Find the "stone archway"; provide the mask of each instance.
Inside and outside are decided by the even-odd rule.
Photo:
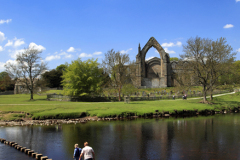
[[[136,69],[137,77],[136,86],[141,87],[143,86],[148,87],[167,87],[171,86],[171,76],[170,71],[171,73],[170,66],[170,59],[169,54],[165,52],[165,51],[157,41],[154,37],[151,37],[143,48],[142,50],[139,43],[138,53],[136,57],[137,71]],[[153,47],[157,50],[160,55],[160,59],[159,61],[161,67],[159,69],[158,73],[160,73],[159,77],[158,78],[159,84],[155,83],[157,82],[157,79],[149,78],[147,73],[148,69],[148,66],[147,68],[145,58],[148,51],[151,47]],[[149,85],[145,86],[146,83]],[[157,63],[159,63],[158,62],[154,62]],[[147,81],[149,82],[145,82],[146,81]]]

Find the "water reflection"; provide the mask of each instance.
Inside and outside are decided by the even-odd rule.
[[[63,160],[72,159],[73,149],[73,144],[78,143],[82,148],[84,142],[88,141],[95,151],[96,155],[96,159],[110,159],[108,160],[117,159],[164,159],[240,159],[239,152],[240,137],[239,133],[240,129],[240,114],[234,114],[230,115],[220,115],[205,117],[179,118],[159,119],[141,119],[129,120],[106,122],[102,121],[98,122],[91,122],[84,124],[67,124],[52,126],[13,127],[4,127],[0,128],[0,137],[8,140],[17,142],[21,145],[43,154],[55,160]],[[3,143],[0,147],[0,160],[7,160],[3,153],[9,152],[10,147],[4,147]],[[10,153],[19,154],[18,150],[12,149]],[[19,155],[18,160],[26,159],[26,157]]]

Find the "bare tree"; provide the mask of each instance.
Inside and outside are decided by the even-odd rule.
[[[33,93],[35,85],[34,84],[35,82],[42,72],[46,70],[46,65],[41,59],[40,55],[41,51],[38,50],[33,47],[25,49],[24,52],[18,54],[16,59],[16,63],[12,63],[8,62],[5,66],[7,72],[10,76],[10,77],[15,79],[16,78],[18,82],[20,82],[24,84],[30,92],[31,93],[30,100],[34,99],[33,98]]]
[[[180,55],[181,59],[180,61],[187,61],[186,65],[182,65],[182,69],[184,74],[188,73],[189,79],[185,82],[189,83],[190,82],[194,84],[198,84],[202,85],[203,89],[203,101],[205,102],[207,101],[206,96],[208,91],[212,92],[214,88],[218,85],[218,81],[221,75],[227,74],[229,69],[233,62],[235,53],[231,53],[232,49],[231,46],[227,45],[225,38],[221,38],[216,41],[211,40],[198,37],[194,38],[190,38],[187,42],[187,45],[184,45],[183,48],[184,54]]]
[[[108,74],[110,78],[110,82],[108,83],[110,87],[117,89],[119,100],[120,102],[121,98],[121,91],[124,84],[131,83],[131,82],[135,76],[132,75],[135,75],[134,62],[131,62],[128,54],[124,54],[119,52],[115,52],[113,49],[105,53],[105,58],[104,60],[103,58],[102,65],[104,72]]]
[[[225,38],[221,38],[214,41],[212,41],[210,46],[207,47],[207,64],[209,65],[210,73],[210,100],[214,100],[213,99],[212,93],[215,88],[220,85],[219,80],[221,76],[228,75],[232,73],[232,70],[234,61],[234,57],[236,54],[236,52],[232,53],[232,48],[230,45],[226,44],[227,42]]]

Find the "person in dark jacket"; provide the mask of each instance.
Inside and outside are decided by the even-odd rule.
[[[74,147],[75,147],[73,156],[74,160],[79,160],[79,159],[82,149],[78,147],[78,144],[75,144]],[[81,160],[82,160],[82,159],[81,158]]]

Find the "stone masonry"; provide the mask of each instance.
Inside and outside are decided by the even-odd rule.
[[[137,67],[136,72],[136,80],[133,82],[135,86],[141,88],[141,87],[148,88],[158,88],[171,87],[172,85],[171,80],[172,82],[171,74],[172,70],[171,69],[170,58],[169,54],[165,52],[165,51],[157,41],[154,37],[151,37],[143,48],[141,50],[140,43],[138,49],[138,53],[136,57],[136,63]],[[148,51],[151,47],[153,47],[157,50],[160,55],[160,59],[156,57],[153,58],[145,62],[145,58]]]

